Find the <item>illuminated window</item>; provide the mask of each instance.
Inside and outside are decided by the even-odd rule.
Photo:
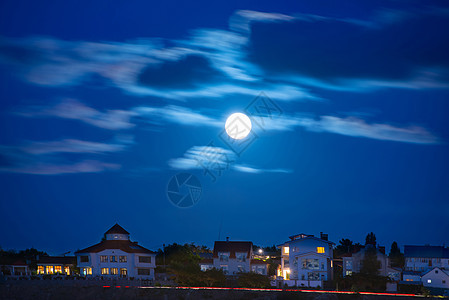
[[[127,256],[119,256],[119,262],[127,262]]]
[[[139,263],[151,263],[151,257],[149,256],[139,256]]]
[[[289,247],[284,247],[284,254],[289,254]]]
[[[428,278],[427,283],[431,284],[433,282],[431,281],[433,280],[429,279]]]
[[[108,262],[108,256],[107,255],[104,255],[100,256],[100,262]]]
[[[37,273],[38,274],[44,274],[44,267],[42,266],[38,266]]]
[[[88,267],[87,268],[83,268],[83,275],[92,275],[92,268]]]
[[[46,266],[46,274],[53,274],[54,273],[53,268],[53,266]]]
[[[111,268],[111,274],[114,275],[118,275],[118,268]]]
[[[66,275],[70,275],[70,267],[69,266],[65,266],[64,269]]]
[[[352,271],[346,271],[346,276],[348,276],[352,275]]]
[[[117,256],[110,256],[110,262],[117,262]]]
[[[109,273],[109,268],[101,268],[101,274],[104,275],[108,275]]]
[[[317,247],[317,253],[325,253],[325,248],[323,247]]]
[[[62,273],[62,267],[60,266],[55,266],[54,268],[54,272],[57,273]]]
[[[127,269],[125,268],[121,268],[120,271],[120,275],[123,276],[127,276]]]

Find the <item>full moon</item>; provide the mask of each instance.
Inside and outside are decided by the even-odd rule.
[[[225,125],[225,129],[227,133],[231,138],[239,140],[245,138],[251,132],[252,124],[250,118],[246,115],[242,113],[232,113],[227,119]]]

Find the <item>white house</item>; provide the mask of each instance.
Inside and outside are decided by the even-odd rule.
[[[302,234],[291,236],[290,239],[291,240],[277,246],[281,248],[281,267],[279,277],[283,282],[281,283],[291,286],[323,287],[324,282],[333,279],[333,247],[334,243],[328,241],[327,234],[321,233],[320,239],[312,235]]]
[[[262,260],[254,259],[253,246],[252,242],[244,241],[230,241],[228,239],[225,241],[216,241],[214,244],[213,254],[209,257],[204,256],[200,264],[202,270],[204,271],[208,269],[214,268],[223,270],[224,274],[231,276],[247,272],[253,272],[264,275],[268,275],[268,264]]]
[[[443,269],[449,270],[449,248],[441,246],[424,246],[404,245],[405,269],[406,271],[425,272],[429,271],[436,267]]]
[[[441,269],[437,267],[436,267],[423,274],[421,279],[422,283],[425,287],[440,288],[442,288],[449,289],[449,272],[446,270]]]
[[[116,224],[106,232],[102,241],[95,245],[75,252],[77,259],[78,266],[80,269],[80,274],[86,276],[102,276],[107,278],[122,277],[131,277],[139,279],[154,279],[155,260],[156,254],[152,251],[145,248],[139,245],[135,242],[130,241],[128,232],[119,225]]]
[[[371,245],[367,245],[362,247],[358,252],[344,255],[343,257],[343,276],[345,277],[351,275],[354,273],[359,273],[362,267],[362,263],[365,257],[366,250],[369,249],[366,247],[375,247]],[[386,254],[385,256],[384,247],[377,247],[376,252],[377,260],[381,263],[378,271],[380,276],[387,276],[396,281],[401,281],[401,269],[390,267],[390,260]]]

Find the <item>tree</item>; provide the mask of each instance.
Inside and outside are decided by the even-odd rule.
[[[394,241],[391,246],[390,252],[389,256],[391,265],[392,267],[396,267],[403,268],[405,263],[405,259],[403,254],[402,254],[396,241]]]
[[[366,237],[366,240],[365,245],[373,245],[375,247],[377,243],[376,241],[376,237],[374,233],[373,232],[369,233]]]
[[[378,261],[377,256],[377,249],[371,245],[367,245],[365,249],[364,257],[362,261],[362,265],[360,271],[361,274],[368,275],[376,276],[379,275],[379,269],[381,265],[380,261]]]
[[[340,245],[336,246],[336,247],[333,252],[335,257],[341,257],[343,254],[352,253],[354,249],[353,241],[352,241],[349,239],[344,239],[344,238],[339,241]]]

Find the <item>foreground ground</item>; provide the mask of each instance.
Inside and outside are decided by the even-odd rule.
[[[371,295],[347,294],[330,294],[290,291],[258,291],[236,290],[217,290],[183,289],[151,288],[123,287],[81,286],[62,286],[35,284],[31,282],[28,284],[0,284],[0,299],[11,300],[31,299],[44,300],[74,299],[78,300],[85,299],[111,300],[122,299],[153,299],[157,300],[180,299],[221,299],[225,300],[238,299],[250,299],[254,300],[263,299],[290,299],[325,300],[329,299],[342,300],[364,299],[368,300],[385,299],[416,299],[415,297],[403,296]]]

